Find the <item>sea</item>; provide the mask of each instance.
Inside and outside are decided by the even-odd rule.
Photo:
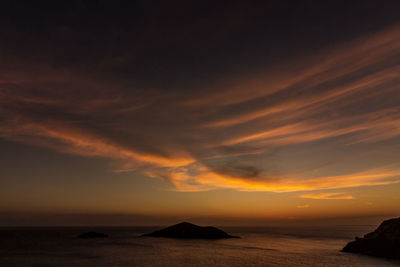
[[[205,240],[141,237],[141,234],[153,231],[158,227],[0,227],[0,266],[36,266],[40,267],[51,266],[181,266],[187,267],[192,266],[400,266],[400,261],[375,258],[363,255],[344,253],[340,251],[344,246],[356,236],[361,236],[365,233],[372,231],[377,226],[367,225],[338,225],[340,226],[318,227],[314,226],[304,227],[219,227],[231,234],[239,236],[241,239]],[[94,231],[108,234],[109,238],[85,239],[78,239],[77,235],[88,231]]]

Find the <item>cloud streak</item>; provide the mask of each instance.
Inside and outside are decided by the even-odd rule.
[[[309,199],[328,200],[349,200],[354,199],[354,197],[350,195],[346,195],[345,193],[316,193],[312,194],[304,194],[299,197]]]
[[[115,171],[139,170],[147,176],[165,179],[178,191],[199,191],[221,189],[231,189],[243,191],[261,191],[286,192],[342,188],[396,183],[400,181],[400,168],[396,165],[384,165],[366,156],[362,167],[353,168],[337,163],[336,172],[324,167],[317,176],[303,176],[294,169],[273,167],[279,152],[285,150],[295,151],[299,146],[331,146],[333,151],[348,149],[348,153],[359,153],[368,146],[379,151],[381,143],[398,141],[400,136],[400,106],[399,83],[400,28],[396,26],[331,49],[327,48],[315,55],[296,58],[274,69],[257,70],[259,74],[244,73],[239,77],[233,77],[227,82],[216,82],[210,86],[196,90],[200,85],[193,86],[191,90],[141,87],[134,79],[117,82],[111,78],[105,81],[101,76],[101,72],[89,74],[81,69],[77,71],[72,67],[54,68],[46,64],[38,65],[22,59],[8,59],[14,67],[3,72],[0,78],[0,138],[27,143],[77,155],[108,158],[118,165]],[[352,196],[336,193],[302,194],[301,198],[322,199],[351,199]],[[307,160],[318,162],[327,155],[316,154]],[[280,160],[291,164],[289,157]],[[8,68],[4,65],[0,65],[2,71]],[[371,162],[377,165],[370,167]]]

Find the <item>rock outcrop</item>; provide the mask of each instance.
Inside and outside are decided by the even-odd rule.
[[[84,233],[78,236],[80,238],[104,238],[109,236],[103,233],[93,232],[87,232],[85,233]]]
[[[235,238],[240,238],[236,236],[232,236],[221,230],[215,227],[210,226],[204,227],[198,226],[187,222],[183,222],[160,230],[155,231],[151,233],[145,234],[142,236],[159,237],[177,238],[196,239],[214,239]]]
[[[362,238],[356,237],[355,241],[350,242],[341,250],[344,252],[359,253],[379,257],[383,257],[396,259],[400,259],[400,218],[396,218],[394,219],[386,220],[373,232],[367,234]]]

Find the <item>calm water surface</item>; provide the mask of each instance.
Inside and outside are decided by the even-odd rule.
[[[242,239],[232,239],[212,241],[204,240],[182,240],[162,238],[140,237],[141,234],[155,229],[147,227],[80,228],[76,227],[60,228],[0,228],[0,266],[400,266],[400,262],[374,258],[360,255],[341,253],[340,249],[350,240],[374,229],[376,226],[337,226],[333,227],[293,227],[289,228],[279,227],[250,228],[242,227],[221,227],[232,235],[240,235]],[[91,230],[108,233],[110,238],[84,240],[76,238],[78,234]]]

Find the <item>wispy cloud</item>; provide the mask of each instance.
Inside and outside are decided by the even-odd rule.
[[[15,62],[13,68],[0,67],[5,70],[0,77],[0,138],[42,146],[62,152],[85,156],[103,157],[112,160],[116,171],[138,170],[150,177],[164,178],[178,191],[199,191],[219,189],[231,189],[245,191],[261,191],[286,192],[329,189],[397,183],[400,178],[400,167],[369,158],[354,168],[336,163],[335,170],[320,167],[317,174],[298,172],[291,165],[295,161],[288,156],[279,159],[279,151],[288,150],[297,151],[298,146],[317,146],[322,144],[331,147],[330,153],[334,154],[346,149],[351,161],[351,155],[380,148],[379,142],[397,142],[400,137],[400,112],[399,77],[400,27],[394,27],[331,49],[326,49],[306,58],[295,58],[273,70],[258,70],[257,75],[246,73],[239,77],[232,77],[231,81],[218,82],[201,90],[189,90],[157,88],[142,88],[130,80],[118,82],[101,78],[101,74],[87,76],[68,68],[58,69],[38,64],[30,64],[21,59]],[[303,194],[302,198],[325,199],[351,199],[353,196],[337,193]],[[309,169],[315,168],[313,162],[318,163],[326,154],[316,153],[307,160]],[[274,167],[274,161],[287,162],[285,168]],[[297,160],[305,160],[300,153]],[[393,158],[393,154],[386,154],[386,158]]]
[[[299,197],[303,198],[314,199],[329,200],[336,199],[345,200],[349,200],[354,199],[354,197],[350,195],[346,195],[346,193],[312,193],[308,194],[304,194]]]
[[[203,168],[199,171],[194,165],[194,169],[189,168],[175,172],[171,171],[163,177],[170,181],[178,191],[200,191],[218,189],[233,189],[241,191],[246,191],[255,192],[259,191],[282,192],[290,192],[314,190],[335,189],[364,186],[385,185],[390,184],[399,183],[400,169],[394,170],[390,168],[386,169],[374,169],[361,172],[335,176],[324,176],[315,178],[303,177],[296,177],[262,176],[256,178],[252,178],[227,175],[209,171]]]
[[[86,132],[80,132],[80,130],[63,127],[57,127],[55,123],[50,126],[40,124],[23,124],[0,128],[2,137],[14,140],[50,147],[61,152],[75,154],[85,156],[96,156],[114,159],[129,160],[133,162],[153,164],[162,167],[174,167],[183,166],[192,163],[194,160],[189,157],[185,158],[181,157],[174,158],[165,156],[165,157],[133,150],[117,144],[113,144],[112,142]]]

